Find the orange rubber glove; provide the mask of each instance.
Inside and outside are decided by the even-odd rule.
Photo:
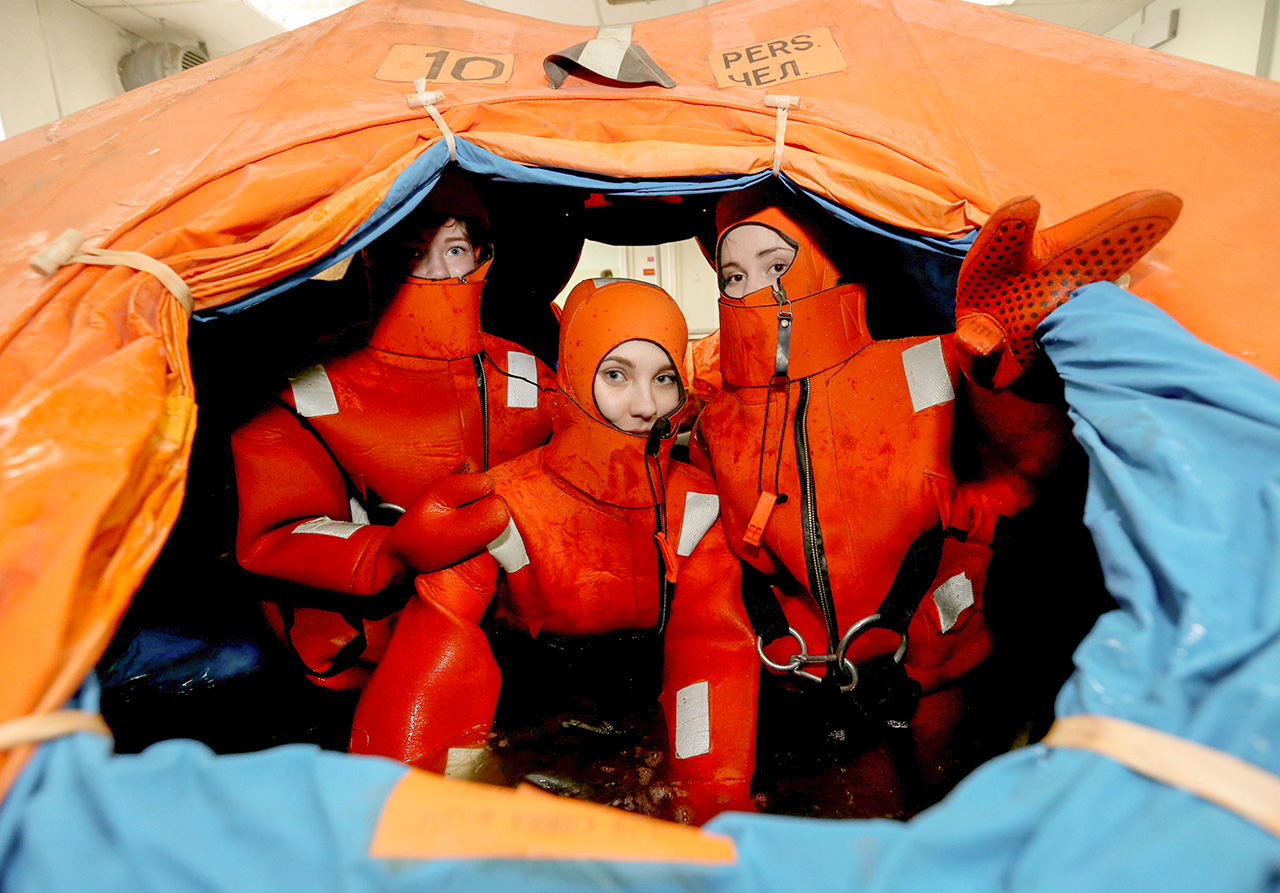
[[[1041,208],[1035,197],[1023,196],[1007,201],[991,215],[966,255],[960,271],[956,302],[958,355],[965,374],[978,385],[997,389],[1006,387],[1022,375],[1034,355],[1033,334],[1039,322],[1080,287],[1099,280],[1113,281],[1135,264],[1171,229],[1183,204],[1177,196],[1163,191],[1150,190],[1128,193],[1045,230],[1034,232]]]
[[[456,563],[480,551],[502,533],[511,517],[505,501],[495,494],[492,480],[482,472],[447,476],[429,485],[392,527],[379,547],[378,562],[397,565],[391,573],[429,573]]]

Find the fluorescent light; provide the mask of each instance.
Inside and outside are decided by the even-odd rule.
[[[275,23],[289,30],[303,26],[354,5],[358,0],[244,0],[247,4]]]

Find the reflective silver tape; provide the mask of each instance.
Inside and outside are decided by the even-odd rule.
[[[448,749],[444,777],[451,778],[470,780],[482,763],[486,753],[486,747],[453,747]]]
[[[683,557],[689,556],[706,533],[714,523],[719,514],[719,500],[717,495],[691,492],[686,494],[683,519],[681,525],[681,534],[676,555]]]
[[[536,408],[538,404],[538,387],[536,383],[538,379],[536,359],[530,354],[516,351],[507,351],[507,371],[511,377],[507,377],[507,406],[513,408]]]
[[[351,521],[359,525],[366,525],[370,523],[370,519],[363,505],[354,497],[350,497],[349,502],[351,517]]]
[[[906,349],[902,355],[903,363],[914,411],[918,412],[929,407],[954,400],[955,395],[951,379],[943,355],[940,338],[935,338],[929,341]]]
[[[325,516],[300,523],[293,529],[292,533],[297,534],[310,533],[346,539],[350,538],[355,532],[368,525],[364,523],[335,520]]]
[[[307,418],[337,414],[339,409],[334,392],[326,371],[323,365],[316,365],[303,370],[289,379],[296,408],[299,414]]]
[[[512,518],[502,533],[493,541],[485,547],[489,553],[507,573],[512,573],[522,568],[530,563],[528,555],[521,536]]]
[[[941,630],[944,634],[952,628],[963,611],[974,604],[974,599],[972,583],[965,573],[960,573],[943,582],[934,590],[933,597],[938,612]]]
[[[676,693],[675,748],[676,759],[686,759],[707,753],[711,750],[709,704],[709,684],[705,680],[682,688]]]
[[[577,60],[579,64],[589,70],[611,79],[617,79],[632,38],[632,26],[628,24],[600,27],[596,38],[587,42],[583,48]]]

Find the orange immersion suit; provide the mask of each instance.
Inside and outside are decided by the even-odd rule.
[[[668,729],[670,775],[693,821],[703,821],[725,808],[750,809],[749,787],[754,765],[755,715],[759,665],[740,594],[740,566],[725,544],[713,483],[706,474],[668,457],[680,408],[656,423],[649,435],[622,432],[604,419],[594,401],[592,387],[598,363],[617,345],[636,338],[658,343],[680,369],[688,335],[683,317],[671,298],[654,286],[622,279],[580,283],[569,297],[562,318],[555,434],[549,444],[493,470],[496,490],[510,506],[512,524],[485,553],[463,564],[417,578],[418,596],[404,609],[388,650],[357,706],[351,751],[387,755],[433,771],[445,771],[465,750],[484,747],[499,694],[499,669],[479,623],[493,600],[495,622],[531,635],[586,637],[622,630],[646,630],[662,637],[662,705]]]
[[[246,570],[313,588],[298,602],[263,603],[266,616],[277,635],[294,649],[317,684],[334,689],[359,688],[387,645],[396,603],[376,607],[377,595],[406,574],[433,570],[471,555],[501,530],[508,517],[500,501],[487,496],[491,484],[479,472],[544,443],[551,431],[550,411],[541,390],[554,386],[551,370],[518,345],[480,332],[479,309],[486,264],[462,279],[436,281],[407,278],[378,320],[366,347],[299,373],[275,404],[233,433],[232,444],[239,500],[236,557]]]
[[[979,404],[1022,432],[1033,431],[1039,453],[1020,465],[996,462],[996,452],[984,452],[979,479],[963,483],[952,467],[957,395],[964,387],[951,335],[873,341],[865,327],[862,285],[837,285],[837,271],[805,228],[774,206],[731,217],[720,229],[720,244],[731,227],[752,222],[770,226],[798,250],[794,260],[775,286],[719,303],[722,391],[711,399],[694,427],[694,462],[712,471],[721,494],[727,541],[748,566],[767,578],[763,585],[770,623],[753,610],[766,664],[776,671],[798,673],[864,697],[872,667],[881,681],[899,672],[890,662],[900,661],[908,678],[875,695],[882,703],[861,706],[889,726],[901,730],[910,720],[916,740],[938,741],[958,714],[952,691],[941,701],[927,697],[963,677],[989,654],[992,640],[983,616],[983,591],[996,519],[1028,506],[1033,494],[1026,469],[1051,467],[1064,434],[1056,410],[1003,395],[978,396]]]

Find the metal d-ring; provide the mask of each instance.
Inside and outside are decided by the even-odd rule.
[[[856,687],[858,680],[858,674],[856,668],[847,657],[847,652],[854,640],[870,629],[878,627],[881,617],[880,613],[873,613],[857,621],[849,627],[840,640],[836,652],[851,681],[841,686],[841,691],[849,691]],[[893,658],[895,663],[901,662],[907,650],[908,638],[906,633],[899,633],[900,641]]]
[[[800,649],[799,653],[793,653],[787,664],[779,664],[767,657],[763,649],[763,638],[758,635],[756,639],[756,648],[758,656],[765,666],[777,672],[784,673],[791,673],[796,672],[808,656],[806,643],[798,631],[788,627],[788,635],[798,644]]]

